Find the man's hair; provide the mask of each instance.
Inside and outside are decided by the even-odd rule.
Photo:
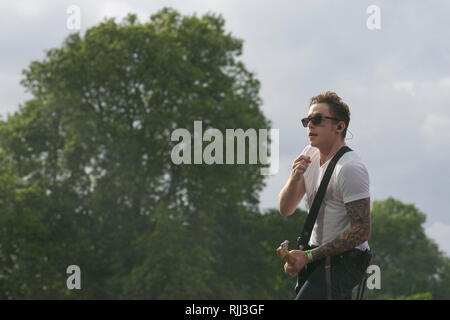
[[[346,124],[345,130],[341,134],[343,138],[345,138],[349,124],[350,120],[350,111],[348,105],[342,101],[342,100],[335,92],[327,91],[326,92],[319,94],[315,96],[310,99],[310,106],[314,104],[323,103],[328,104],[330,113],[332,116],[341,120]],[[332,120],[336,122],[336,120]]]

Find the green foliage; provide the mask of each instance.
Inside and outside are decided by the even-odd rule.
[[[137,23],[136,16],[130,15],[120,24],[111,19],[89,29],[84,36],[77,33],[67,37],[62,46],[47,51],[45,59],[32,62],[24,72],[23,85],[35,96],[1,124],[0,135],[3,168],[0,177],[2,192],[0,218],[3,230],[1,237],[0,294],[2,298],[150,298],[155,299],[248,297],[244,292],[250,292],[243,276],[236,278],[232,268],[244,263],[250,249],[245,246],[248,235],[241,222],[247,215],[256,215],[259,193],[265,185],[258,165],[174,165],[171,160],[171,132],[177,128],[185,128],[192,132],[194,120],[202,120],[204,129],[216,128],[224,132],[226,128],[270,128],[270,123],[260,111],[259,82],[238,59],[242,52],[242,41],[225,32],[223,18],[212,14],[201,16],[182,16],[174,10],[166,8],[152,16],[149,22]],[[82,291],[69,291],[66,287],[66,268],[74,263],[82,269]]]
[[[402,296],[395,298],[389,300],[433,300],[432,295],[430,292],[426,292],[424,293],[418,293],[410,296],[404,297]]]
[[[372,231],[370,239],[370,245],[373,252],[373,259],[371,263],[379,266],[381,270],[381,290],[368,290],[366,297],[370,299],[383,299],[400,296],[408,296],[423,292],[431,292],[433,296],[439,296],[443,289],[442,285],[445,277],[442,268],[443,263],[448,260],[438,249],[436,243],[426,237],[422,224],[425,222],[425,214],[421,213],[413,204],[405,204],[392,198],[381,201],[374,201],[371,212],[372,226]]]

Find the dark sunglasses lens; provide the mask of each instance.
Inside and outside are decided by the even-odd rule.
[[[309,118],[303,118],[301,121],[304,127],[307,127],[309,120]]]
[[[315,116],[311,118],[305,118],[301,119],[301,121],[304,127],[307,127],[309,122],[310,121],[311,121],[313,125],[319,125],[321,123],[322,117],[323,116]]]
[[[311,117],[311,121],[313,125],[319,125],[321,121],[322,117],[320,116],[316,116],[312,118]]]

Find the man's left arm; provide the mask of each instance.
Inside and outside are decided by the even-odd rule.
[[[347,230],[340,234],[337,238],[314,249],[311,252],[313,260],[317,260],[329,256],[333,256],[354,248],[360,245],[369,239],[370,233],[370,197],[350,202],[345,204],[347,215],[349,217],[351,225]]]

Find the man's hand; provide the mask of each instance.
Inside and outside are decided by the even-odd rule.
[[[308,257],[305,251],[299,250],[291,250],[290,252],[289,250],[289,255],[293,258],[294,262],[293,264],[285,263],[284,268],[285,273],[291,275],[289,276],[295,277],[304,267],[308,262]]]
[[[312,161],[310,156],[302,155],[299,156],[299,157],[295,159],[293,164],[292,167],[291,177],[295,180],[299,180],[307,169]]]
[[[279,195],[279,211],[282,216],[288,216],[292,214],[295,210],[302,199],[306,192],[306,188],[303,176],[308,167],[312,160],[310,156],[306,156],[302,154],[297,158],[295,160],[292,166],[292,171],[290,176],[286,184],[281,191]]]

